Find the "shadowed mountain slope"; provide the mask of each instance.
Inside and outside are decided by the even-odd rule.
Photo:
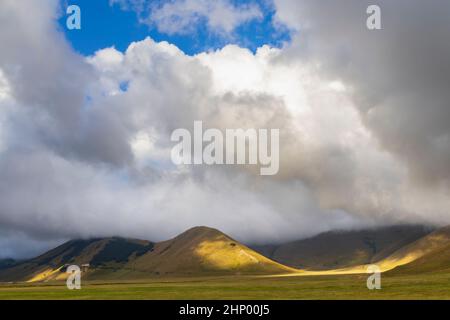
[[[15,260],[11,259],[0,259],[0,270],[3,269],[9,268],[13,266],[17,263]]]
[[[145,253],[153,248],[153,244],[147,241],[117,238],[102,238],[104,239],[76,240],[67,242],[35,258],[25,261],[14,266],[0,271],[0,280],[5,281],[30,281],[53,280],[64,279],[68,276],[65,272],[65,267],[72,264],[81,266],[88,264],[91,269],[99,268],[116,269],[123,267],[127,263],[130,258],[136,257]]]
[[[252,248],[270,258],[281,263],[292,267],[309,270],[329,270],[373,263],[382,259],[388,256],[400,248],[413,242],[430,233],[432,229],[421,226],[395,226],[370,230],[350,231],[334,231],[320,234],[311,238],[285,243],[280,245],[256,246]]]
[[[450,226],[448,226],[437,230],[398,250],[388,257],[384,259],[379,263],[382,268],[387,268],[394,263],[397,267],[390,271],[391,274],[402,274],[435,272],[450,272]]]

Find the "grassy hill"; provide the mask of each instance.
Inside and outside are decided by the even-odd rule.
[[[116,238],[105,238],[101,239],[77,240],[70,241],[33,259],[18,264],[14,266],[0,271],[0,281],[37,281],[60,280],[67,278],[65,271],[66,266],[74,264],[80,266],[84,264],[89,264],[91,269],[104,269],[112,270],[121,268],[127,263],[129,259],[139,256],[152,249],[153,245],[151,242],[140,240]]]
[[[348,231],[334,231],[320,234],[311,238],[285,243],[280,245],[258,246],[252,247],[257,251],[276,261],[292,267],[309,270],[330,270],[368,264],[381,260],[393,253],[397,250],[429,234],[433,230],[422,226],[395,226],[370,230]]]
[[[137,239],[108,238],[70,241],[31,260],[7,265],[0,269],[0,282],[22,281],[33,282],[64,280],[69,275],[65,272],[68,265],[89,265],[83,268],[83,279],[90,281],[102,280],[107,281],[123,281],[145,279],[160,277],[170,278],[179,277],[191,278],[232,275],[253,276],[263,275],[300,276],[337,275],[365,273],[368,264],[376,263],[382,270],[394,275],[402,275],[438,272],[450,274],[450,227],[440,229],[433,231],[424,227],[404,226],[369,230],[325,233],[312,238],[275,246],[258,247],[259,253],[229,237],[218,230],[205,227],[195,227],[169,240],[157,243]],[[299,268],[286,266],[288,264]]]
[[[284,266],[269,259],[238,242],[229,237],[218,230],[205,227],[197,227],[191,229],[172,239],[167,241],[155,244],[154,250],[144,255],[129,263],[136,270],[158,274],[170,275],[175,274],[195,275],[204,274],[277,274],[297,271],[294,269]]]
[[[111,238],[70,241],[42,255],[9,268],[0,271],[0,281],[23,281],[34,282],[66,279],[67,275],[65,271],[67,266],[73,264],[80,266],[90,264],[82,276],[87,279],[133,279],[153,277],[162,275],[166,276],[197,275],[254,274],[279,274],[297,271],[273,261],[257,253],[234,240],[217,230],[205,227],[195,227],[170,240],[158,243],[141,240],[116,238]]]
[[[404,274],[427,273],[450,272],[450,227],[446,227],[437,230],[398,250],[391,255],[380,261],[380,265],[386,268],[390,265],[394,264],[399,265],[388,273],[392,274]]]

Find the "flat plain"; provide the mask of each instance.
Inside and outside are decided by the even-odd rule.
[[[405,275],[382,275],[382,288],[378,290],[368,290],[366,286],[367,275],[301,276],[276,276],[272,277],[250,276],[234,276],[207,278],[174,278],[170,279],[158,278],[139,281],[113,282],[82,282],[81,290],[68,290],[64,281],[48,283],[18,284],[0,284],[0,299],[42,299],[46,300],[75,299],[130,299],[134,300],[149,299],[162,299],[166,300],[177,299],[212,299],[216,300],[225,299],[269,299],[285,299],[289,300],[314,299],[361,299],[365,300],[378,299],[450,299],[450,273],[439,273],[437,274]]]

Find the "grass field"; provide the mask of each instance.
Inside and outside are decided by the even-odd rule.
[[[450,299],[450,274],[430,274],[413,276],[382,276],[382,290],[367,290],[366,283],[367,275],[313,276],[265,277],[238,277],[175,279],[157,279],[138,282],[104,283],[94,282],[82,282],[82,289],[72,291],[67,289],[64,282],[40,284],[6,284],[0,285],[0,299],[251,299],[374,299]]]

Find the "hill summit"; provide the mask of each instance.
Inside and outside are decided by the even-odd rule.
[[[136,270],[147,272],[154,272],[158,274],[230,274],[264,274],[285,273],[295,271],[294,269],[284,266],[269,259],[224,234],[218,230],[206,227],[195,227],[170,240],[155,244],[154,250],[153,250],[133,261]]]
[[[206,227],[195,227],[169,240],[157,243],[144,240],[117,238],[118,237],[70,241],[37,257],[5,269],[0,270],[0,281],[26,281],[31,282],[40,281],[63,280],[67,278],[66,267],[73,264],[83,267],[84,272],[83,277],[90,279],[135,279],[159,276],[250,274],[278,274],[292,272],[296,270],[275,262],[267,258],[229,237],[218,230]]]

